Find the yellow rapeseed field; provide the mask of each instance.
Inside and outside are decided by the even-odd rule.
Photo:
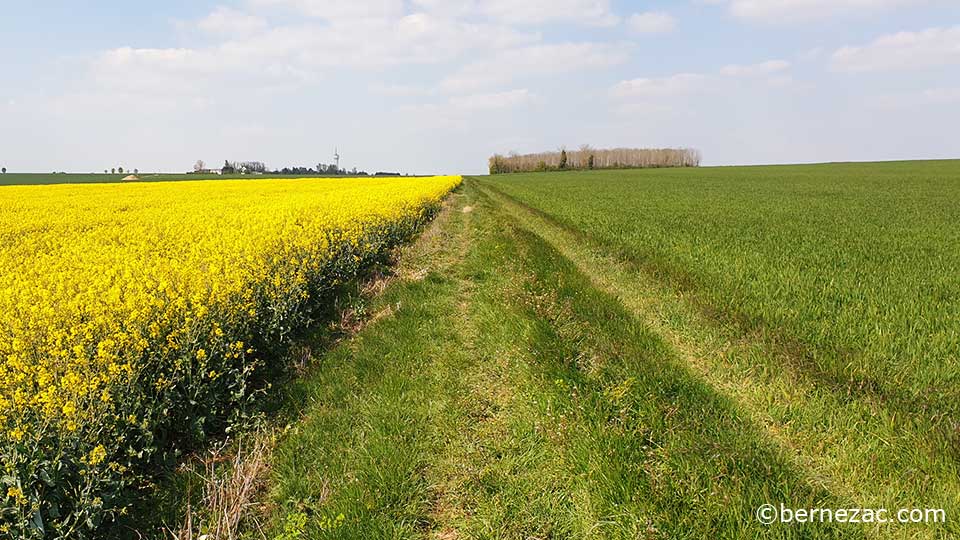
[[[306,322],[323,295],[415,232],[433,215],[443,197],[462,180],[458,177],[387,179],[313,179],[0,187],[0,442],[3,460],[0,533],[18,537],[81,537],[122,507],[121,496],[144,465],[163,458],[177,440],[202,438],[205,432],[229,425],[233,413],[255,393],[251,381],[275,347]]]

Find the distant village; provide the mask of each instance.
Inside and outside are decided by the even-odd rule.
[[[198,160],[187,174],[214,175],[292,175],[300,176],[309,175],[336,176],[371,176],[368,172],[359,170],[355,167],[349,170],[340,166],[340,158],[339,151],[334,151],[334,163],[327,164],[319,163],[313,167],[294,166],[271,170],[261,161],[240,161],[232,162],[226,159],[222,166],[218,168],[208,167],[203,160]],[[390,172],[378,171],[373,176],[403,176],[397,172]]]

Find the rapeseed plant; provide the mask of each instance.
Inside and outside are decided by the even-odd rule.
[[[208,432],[228,426],[256,392],[252,384],[271,351],[305,323],[319,298],[416,231],[433,215],[443,197],[461,181],[460,176],[408,179],[334,179],[198,182],[112,185],[16,186],[0,188],[0,456],[4,468],[0,487],[6,495],[0,508],[0,532],[19,538],[81,538],[93,535],[102,522],[123,511],[125,490],[137,483],[149,464],[173,457],[178,440],[201,440]]]

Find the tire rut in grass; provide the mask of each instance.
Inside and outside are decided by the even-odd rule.
[[[483,190],[490,197],[498,201],[523,227],[543,238],[576,264],[597,288],[608,292],[664,339],[680,360],[702,379],[736,401],[806,478],[849,503],[864,505],[915,505],[919,502],[935,507],[956,508],[957,478],[955,465],[926,440],[923,433],[906,431],[873,404],[843,400],[793,374],[764,367],[782,358],[776,350],[771,350],[764,342],[739,334],[705,319],[681,296],[642,273],[629,268],[580,236],[558,226],[502,196]],[[898,533],[932,538],[944,531],[935,527],[906,528]],[[909,473],[930,467],[942,472],[935,477]],[[897,448],[891,448],[889,440],[895,440]]]
[[[494,237],[473,255],[488,264],[472,265],[473,281],[477,287],[472,320],[479,332],[477,341],[478,368],[500,374],[499,383],[513,390],[509,399],[468,435],[474,449],[449,458],[463,473],[447,477],[448,493],[457,493],[457,526],[440,529],[441,537],[494,538],[684,538],[760,536],[778,538],[861,537],[859,529],[843,530],[830,526],[769,531],[752,520],[752,509],[775,496],[805,504],[835,500],[829,493],[808,482],[731,403],[666,357],[666,346],[643,328],[613,299],[596,289],[562,256],[533,235],[520,230],[492,204],[477,203],[480,213],[496,213]],[[486,270],[492,262],[497,272]]]
[[[550,531],[549,513],[524,512],[522,508],[542,498],[542,490],[529,482],[530,468],[521,464],[535,462],[542,466],[550,459],[542,444],[527,439],[521,424],[527,416],[519,396],[524,377],[517,360],[523,347],[514,328],[523,324],[511,311],[504,299],[515,276],[513,268],[502,261],[504,242],[487,214],[489,208],[468,207],[472,218],[470,249],[465,251],[460,275],[458,308],[456,313],[467,361],[460,369],[439,375],[440,385],[457,378],[465,387],[448,419],[446,445],[437,455],[429,473],[435,492],[433,539],[502,537],[512,531]]]
[[[739,408],[672,361],[659,339],[642,328],[614,300],[597,291],[558,254],[531,237],[536,252],[526,266],[541,269],[530,283],[531,307],[546,324],[539,358],[554,360],[545,363],[547,379],[554,381],[557,410],[552,414],[569,423],[566,445],[579,489],[587,498],[593,521],[590,530],[603,533],[602,537],[637,537],[696,538],[713,531],[728,537],[763,535],[771,532],[751,519],[753,509],[771,500],[788,500],[803,506],[836,504],[834,496],[808,481],[743,415]],[[819,531],[802,528],[778,531],[772,537],[859,537],[859,531],[824,527]]]
[[[689,306],[695,309],[706,324],[734,329],[739,336],[749,336],[753,342],[762,341],[764,348],[778,356],[779,366],[790,370],[794,375],[834,393],[840,401],[858,401],[889,410],[890,414],[906,414],[912,411],[925,411],[931,420],[927,429],[936,431],[940,436],[941,450],[956,459],[960,452],[960,434],[951,420],[957,407],[945,404],[938,394],[915,395],[896,386],[886,385],[876,378],[862,374],[854,375],[822,367],[817,358],[827,355],[845,358],[850,362],[856,359],[857,351],[845,350],[817,349],[785,334],[778,328],[742,314],[729,304],[722,310],[702,299],[698,290],[699,280],[686,269],[660,262],[617,244],[578,229],[565,220],[516,198],[492,185],[484,183],[483,191],[538,219],[552,228],[573,238],[578,243],[592,244],[596,249],[604,251],[610,261],[632,273],[643,274],[654,280],[661,286],[682,295]]]

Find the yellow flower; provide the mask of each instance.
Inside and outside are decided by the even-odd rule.
[[[190,395],[242,364],[245,374],[255,373],[252,344],[274,334],[290,332],[289,321],[297,321],[312,291],[351,279],[358,260],[370,260],[405,239],[462,179],[458,177],[415,178],[323,179],[30,186],[6,186],[0,189],[0,233],[17,241],[0,243],[0,401],[0,431],[5,445],[28,437],[54,445],[76,442],[77,433],[92,425],[130,444],[133,430],[148,430],[155,411],[149,410],[138,419],[124,404],[161,394],[160,400]],[[96,466],[107,460],[107,450],[94,439],[91,453],[72,458]],[[33,425],[15,426],[23,418],[37,419]]]
[[[66,416],[73,416],[76,412],[76,406],[72,402],[68,402],[63,405],[61,409],[63,414]]]
[[[88,456],[87,463],[91,465],[97,465],[101,463],[105,460],[107,454],[105,449],[103,445],[99,445],[93,449]]]
[[[25,505],[28,501],[19,487],[9,487],[7,493],[7,497],[14,500],[17,504],[21,505]]]

